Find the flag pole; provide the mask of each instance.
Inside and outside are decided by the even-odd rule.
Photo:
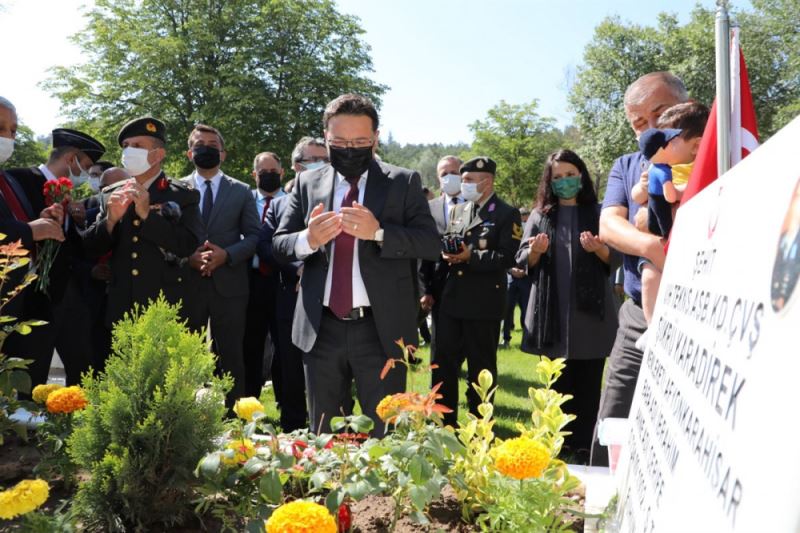
[[[718,175],[724,174],[730,167],[730,130],[731,108],[730,59],[730,23],[727,0],[717,0],[717,8],[715,22],[716,78],[717,126],[717,149]]]

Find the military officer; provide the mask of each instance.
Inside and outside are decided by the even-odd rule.
[[[437,328],[437,349],[433,362],[439,367],[433,370],[432,381],[434,385],[441,382],[442,403],[454,411],[445,415],[445,423],[455,425],[457,417],[458,397],[458,372],[465,358],[468,365],[468,383],[477,382],[479,372],[487,368],[496,379],[497,373],[496,355],[501,323],[504,315],[506,295],[506,271],[514,265],[514,257],[522,235],[521,217],[519,211],[501,200],[494,192],[496,162],[482,155],[465,162],[459,169],[462,178],[461,191],[465,202],[454,207],[444,237],[460,237],[464,241],[450,253],[442,252],[442,260],[450,265],[442,292]],[[468,386],[467,395],[470,412],[477,415],[478,395]]]
[[[199,193],[166,176],[160,167],[165,157],[165,124],[150,116],[129,121],[118,134],[118,142],[122,148],[122,163],[132,178],[117,183],[103,190],[98,218],[84,235],[84,245],[88,252],[97,257],[112,251],[110,262],[112,278],[109,284],[105,326],[110,327],[136,304],[146,304],[163,292],[168,301],[174,303],[183,300],[189,278],[186,261],[181,259],[191,256],[199,245],[204,232],[199,209]]]

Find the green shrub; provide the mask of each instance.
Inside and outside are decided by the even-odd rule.
[[[107,361],[105,372],[97,376],[86,376],[83,383],[90,404],[77,422],[74,431],[68,440],[68,451],[78,467],[88,471],[89,479],[80,485],[76,498],[76,509],[87,529],[109,531],[145,531],[173,526],[182,522],[191,508],[195,478],[193,472],[200,458],[215,448],[214,441],[224,430],[224,395],[231,385],[230,377],[214,378],[215,359],[200,334],[191,334],[178,317],[178,307],[169,304],[161,297],[144,310],[137,307],[115,326],[113,334],[113,354]]]

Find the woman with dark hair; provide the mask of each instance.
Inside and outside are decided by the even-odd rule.
[[[560,150],[547,157],[534,209],[529,218],[517,257],[518,266],[526,270],[533,282],[524,323],[522,349],[529,353],[566,358],[566,367],[555,387],[560,392],[574,396],[565,405],[565,411],[576,415],[577,419],[565,428],[573,433],[566,437],[564,449],[574,462],[588,462],[593,430],[598,410],[603,367],[616,336],[617,320],[609,280],[613,252],[598,237],[600,207],[594,187],[585,163],[571,150]]]

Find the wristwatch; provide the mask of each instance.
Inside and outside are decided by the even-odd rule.
[[[382,243],[384,239],[384,230],[383,228],[379,228],[375,233],[372,240]]]

